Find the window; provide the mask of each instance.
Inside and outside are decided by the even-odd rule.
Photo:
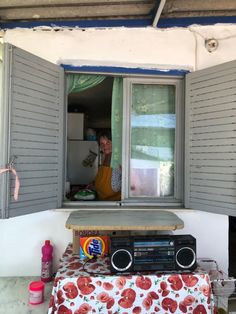
[[[155,207],[177,206],[184,203],[184,207],[236,216],[236,201],[235,182],[236,138],[235,121],[236,99],[235,95],[236,85],[235,75],[236,71],[236,60],[227,63],[185,75],[185,102],[183,98],[183,77],[153,76],[133,76],[125,74],[122,79],[123,94],[122,149],[122,199],[118,202],[113,202],[113,206],[130,206]],[[16,203],[13,197],[16,177],[11,173],[0,175],[0,204],[1,218],[12,217],[49,209],[60,208],[62,204],[66,179],[66,139],[65,134],[67,113],[64,94],[65,90],[64,69],[11,45],[6,44],[4,48],[2,68],[2,92],[0,116],[1,134],[0,168],[6,167],[12,158],[16,157],[14,166],[19,174],[21,183],[19,199]],[[95,206],[104,208],[104,202],[96,202]]]
[[[146,201],[147,204],[161,204],[168,207],[172,203],[181,204],[183,200],[183,141],[184,109],[184,105],[182,97],[183,93],[183,86],[181,78],[160,77],[158,78],[126,78],[124,81],[124,134],[125,142],[123,146],[125,151],[123,155],[125,166],[125,180],[123,185],[124,191],[124,199],[130,201],[141,202]]]
[[[71,192],[67,194],[67,200],[76,201],[75,206],[85,205],[75,197],[78,190],[92,181],[96,174],[99,157],[96,146],[88,138],[88,131],[98,135],[101,129],[112,129],[113,145],[113,154],[116,158],[114,167],[122,167],[122,173],[123,181],[121,202],[117,205],[126,206],[134,203],[137,205],[141,202],[147,202],[151,205],[160,204],[164,206],[179,205],[183,203],[183,148],[181,138],[183,138],[183,101],[182,97],[183,91],[182,78],[158,77],[149,78],[145,77],[115,78],[111,76],[103,77],[99,80],[99,76],[95,75],[76,74],[68,75],[69,86],[72,80],[82,88],[84,84],[86,89],[78,92],[79,88],[74,88],[75,92],[70,93],[68,99],[67,167],[67,178],[71,186]],[[98,158],[88,165],[83,162],[91,157],[91,152],[98,154]],[[123,130],[123,145],[120,145],[120,138]],[[88,82],[96,82],[88,87]],[[90,202],[90,206],[97,204]],[[79,131],[78,126],[83,128]],[[71,129],[75,131],[73,135]]]

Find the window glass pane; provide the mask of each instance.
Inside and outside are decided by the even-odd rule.
[[[131,133],[131,147],[129,197],[174,197],[174,167],[175,145],[176,114],[175,111],[175,86],[171,85],[143,84],[133,84],[132,89]]]

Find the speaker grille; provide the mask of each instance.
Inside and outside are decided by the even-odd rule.
[[[194,250],[190,247],[183,247],[179,249],[176,254],[176,262],[178,266],[185,269],[190,268],[195,264],[196,260],[196,255]]]
[[[119,249],[112,254],[111,259],[111,263],[112,267],[118,271],[125,271],[129,269],[132,264],[133,259],[131,253],[127,250],[123,249]]]

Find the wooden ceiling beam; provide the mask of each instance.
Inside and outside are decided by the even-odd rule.
[[[146,4],[124,5],[126,6],[116,5],[109,6],[107,5],[92,6],[68,7],[56,7],[58,8],[50,7],[28,8],[2,9],[0,9],[0,18],[2,21],[15,20],[13,21],[21,20],[54,19],[59,19],[92,18],[112,18],[116,17],[117,18],[134,16],[151,16],[151,14],[154,6],[150,3],[144,3]]]
[[[142,18],[159,19],[158,13],[158,5],[159,1],[155,0],[39,0],[0,0],[0,22],[19,21],[54,20],[107,19],[127,19]],[[160,18],[167,18],[196,17],[207,16],[236,16],[236,0],[166,0]],[[154,25],[157,25],[154,19]]]
[[[67,0],[69,1],[63,0],[27,0],[21,1],[23,0],[1,0],[0,3],[0,8],[19,8],[32,7],[30,8],[39,7],[43,7],[45,6],[50,7],[65,6],[63,7],[77,6],[81,6],[92,5],[96,6],[103,5],[120,5],[141,4],[150,3],[154,5],[156,2],[156,0],[100,0],[102,1],[96,0]]]
[[[236,1],[234,0],[180,0],[166,0],[166,2],[165,6],[163,10],[163,15],[174,15],[187,14],[195,16],[197,14],[201,13],[202,16],[206,13],[212,15],[217,15],[217,13],[221,13],[222,14],[225,12],[229,12],[236,11]]]

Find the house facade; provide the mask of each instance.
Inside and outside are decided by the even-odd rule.
[[[91,67],[141,69],[167,72],[171,70],[189,72],[195,72],[213,67],[235,59],[236,36],[236,24],[216,24],[207,26],[193,25],[185,27],[174,27],[163,29],[149,27],[129,28],[125,27],[89,28],[59,28],[47,27],[6,29],[2,34],[2,44],[10,44],[59,66],[65,64],[77,68],[85,66]],[[5,253],[4,257],[0,262],[0,276],[27,275],[38,275],[40,271],[40,248],[45,239],[50,239],[55,247],[55,259],[57,263],[68,242],[73,238],[71,232],[64,227],[71,208],[63,209],[55,208],[7,219],[0,220],[0,249]],[[228,214],[233,215],[233,204],[231,212],[226,209],[223,213],[223,208],[219,211],[210,209],[210,213],[205,207],[203,212],[200,204],[196,207],[184,206],[178,209],[172,209],[184,222],[185,228],[174,233],[189,233],[197,238],[197,257],[208,257],[217,261],[220,268],[228,272]],[[232,163],[231,173],[235,174],[235,168]],[[1,116],[5,115],[2,108]],[[1,99],[2,105],[5,99]]]

